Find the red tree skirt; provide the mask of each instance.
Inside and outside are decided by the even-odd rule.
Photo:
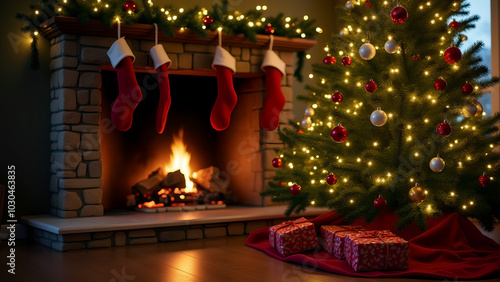
[[[394,214],[387,213],[368,225],[361,220],[356,221],[351,225],[362,225],[370,229],[378,230],[385,229],[392,231],[410,242],[410,261],[408,270],[376,271],[355,273],[345,260],[339,260],[319,248],[308,252],[292,255],[285,258],[281,257],[270,245],[268,237],[268,228],[264,228],[251,232],[246,241],[247,246],[260,250],[279,260],[301,264],[311,269],[319,269],[338,274],[361,277],[419,277],[443,279],[479,279],[500,277],[500,245],[482,234],[472,222],[456,213],[428,220],[429,227],[424,233],[420,232],[414,223],[402,232],[394,229],[397,218]],[[321,225],[332,224],[345,224],[342,216],[329,212],[310,220],[315,224],[318,234]]]

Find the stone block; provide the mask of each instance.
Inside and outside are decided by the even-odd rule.
[[[94,125],[98,125],[100,120],[100,116],[99,113],[85,113],[82,115],[82,119],[83,123]]]
[[[56,39],[55,37],[55,43],[56,43],[66,40],[76,40],[76,35],[70,34],[61,34],[63,35],[59,35]]]
[[[98,134],[82,134],[81,137],[81,143],[80,148],[83,150],[93,151],[97,151],[100,150],[100,139]]]
[[[210,70],[212,69],[211,65],[213,61],[214,57],[213,54],[205,54],[195,53],[193,56],[193,69],[198,70]]]
[[[224,227],[213,227],[207,228],[209,227],[204,228],[204,238],[208,238],[223,237],[227,235],[226,229],[225,225]]]
[[[285,99],[285,101],[291,102],[292,100],[293,102],[293,91],[292,87],[285,86],[287,87],[281,87],[282,92]]]
[[[72,128],[68,125],[57,125],[54,130],[59,131],[70,131],[71,129]]]
[[[294,64],[294,54],[293,52],[289,52],[281,51],[279,55],[282,60],[284,61],[287,66],[293,66]]]
[[[59,109],[62,110],[76,110],[77,106],[76,91],[71,89],[63,88],[64,89],[60,89],[56,90],[56,96],[58,97],[59,105]]]
[[[117,246],[124,246],[126,243],[126,236],[124,232],[116,232],[114,236],[114,245]]]
[[[54,174],[52,174],[50,180],[50,185],[49,183],[50,189],[50,191],[53,192],[57,193],[58,191],[58,177]]]
[[[75,132],[67,131],[63,131],[58,133],[58,141],[57,139],[58,146],[58,150],[67,150],[65,151],[72,150],[76,150],[79,148],[80,144],[80,134]]]
[[[71,211],[57,210],[56,215],[57,216],[61,218],[73,218],[77,217],[77,212],[75,211]]]
[[[237,222],[235,223],[229,223],[227,227],[228,236],[229,235],[241,235],[245,234],[245,224],[242,222]]]
[[[284,124],[288,124],[289,121],[294,119],[294,116],[293,111],[290,111],[284,110],[280,112],[279,119],[280,123]]]
[[[78,178],[74,179],[60,179],[59,182],[59,188],[70,189],[93,188],[100,188],[102,185],[102,179],[95,179],[81,178]]]
[[[178,59],[178,55],[176,54],[169,54],[169,58],[171,59],[171,64],[169,68],[170,69],[177,69],[179,68]]]
[[[80,162],[81,162],[82,157],[81,153],[77,152],[57,152],[53,153],[54,158],[53,163],[56,169],[59,170],[75,170]]]
[[[156,242],[158,241],[156,237],[149,237],[147,238],[139,238],[129,239],[129,245],[150,244],[158,243]]]
[[[216,49],[216,46],[214,45],[200,44],[185,44],[184,47],[185,52],[202,53],[207,53],[214,54]]]
[[[75,57],[58,57],[60,58],[53,59],[50,64],[50,69],[53,70],[64,68],[73,68],[78,66],[78,59]]]
[[[77,93],[77,101],[79,105],[85,105],[89,103],[89,90],[79,90]]]
[[[92,234],[92,239],[100,239],[111,238],[114,232],[110,231],[108,232],[97,232]]]
[[[155,237],[156,235],[155,231],[152,229],[142,229],[138,230],[133,230],[128,232],[128,237],[131,238],[151,237]]]
[[[242,52],[242,48],[240,47],[231,47],[230,52],[233,56],[240,56]]]
[[[250,50],[251,55],[255,55],[264,56],[266,50],[267,52],[267,49],[258,49],[254,48]]]
[[[290,74],[283,78],[282,83],[282,85],[292,86],[293,84],[293,82],[294,78],[292,74]],[[284,81],[284,85],[283,83]]]
[[[51,117],[51,121],[52,125],[67,124],[76,124],[80,123],[81,117],[81,113],[73,111],[63,111],[65,112],[60,112],[52,114]]]
[[[86,151],[88,152],[83,152],[83,159],[88,161],[93,160],[100,160],[101,158],[101,153],[97,151]]]
[[[186,232],[186,236],[188,240],[199,239],[203,239],[203,233],[201,229],[188,229]]]
[[[102,200],[102,189],[98,188],[99,189],[86,189],[82,191],[83,197],[85,204],[101,204]]]
[[[247,222],[245,228],[245,233],[248,234],[253,231],[258,229],[263,228],[268,226],[266,221],[250,221],[252,222]]]
[[[62,54],[60,55],[67,56],[77,56],[78,51],[78,47],[76,42],[72,41],[62,41],[62,42],[58,44],[61,44],[62,52]]]
[[[250,59],[250,49],[246,48],[242,48],[241,53],[241,60],[244,61],[249,61]]]
[[[72,178],[77,177],[77,175],[75,171],[71,171],[65,170],[67,171],[59,171],[56,173],[57,177],[62,178]]]
[[[140,50],[142,51],[149,52],[151,48],[155,45],[155,42],[153,41],[145,40],[141,40],[140,43]],[[165,44],[164,47],[165,49]]]
[[[283,108],[283,110],[289,110],[289,111],[293,110],[293,103],[289,102],[286,102]]]
[[[57,143],[52,143],[50,149],[51,147],[51,151],[56,151],[57,149]]]
[[[108,48],[115,42],[116,38],[112,37],[91,36],[89,36],[83,35],[81,36],[80,37],[80,45],[95,46]]]
[[[249,73],[251,69],[250,68],[250,63],[246,62],[244,62],[238,61],[240,62],[236,62],[236,71],[239,73]]]
[[[87,248],[100,248],[111,247],[111,239],[101,239],[99,240],[94,240],[87,242]]]
[[[80,64],[79,64],[77,70],[80,71],[84,72],[85,71],[99,72],[101,70],[101,66],[99,65]]]
[[[251,73],[262,73],[262,71],[260,67],[260,65],[251,65]]]
[[[285,70],[285,73],[288,74],[294,74],[294,68],[291,66],[287,66]]]
[[[55,113],[55,112],[59,111],[59,100],[57,99],[53,99],[50,104],[50,109],[51,113]]]
[[[86,176],[86,174],[87,164],[83,163],[80,163],[78,166],[76,173],[78,177],[82,177]]]
[[[63,242],[79,242],[86,241],[91,239],[90,233],[77,233],[75,234],[62,234],[64,235],[59,234],[58,237],[58,241]]]
[[[93,105],[100,106],[101,104],[101,91],[96,89],[93,89],[90,96],[90,104]]]
[[[103,214],[103,206],[101,205],[86,205],[81,209],[80,214],[81,217],[96,216],[102,216]]]
[[[58,76],[59,86],[62,87],[76,87],[78,82],[79,72],[73,70],[63,69],[58,71]]]
[[[264,131],[262,137],[262,138],[263,143],[282,143],[282,142],[279,138],[278,132],[276,131]]]
[[[51,207],[56,208],[58,207],[58,194],[56,193],[51,193],[51,199],[50,201]]]
[[[50,56],[51,58],[55,58],[61,56],[62,54],[62,52],[61,43],[57,44],[55,44],[51,46],[50,51]]]
[[[148,53],[142,52],[134,52],[134,54],[136,58],[134,62],[134,65],[139,66],[148,66],[148,61],[149,51]]]
[[[77,250],[86,248],[84,243],[77,243],[79,242],[71,243],[53,242],[52,241],[52,246],[51,244],[52,249],[63,252],[64,251]]]
[[[93,161],[89,163],[88,168],[89,176],[95,178],[101,177],[102,175],[102,163],[99,159],[99,161]]]
[[[62,190],[58,192],[58,208],[64,210],[74,210],[78,209],[82,207],[82,202],[80,198],[76,192],[73,192]]]
[[[263,59],[263,56],[260,56],[252,55],[250,61],[251,64],[254,65],[258,65],[260,67],[261,64]]]
[[[192,69],[192,54],[181,54],[179,55],[179,59],[178,68],[181,69]]]
[[[103,65],[107,65],[111,64],[108,56],[107,55],[108,48],[83,47],[81,51],[81,62],[88,64]]]
[[[50,85],[49,83],[49,85],[51,89],[54,89],[59,87],[58,72],[59,71],[55,71],[51,73]]]
[[[172,230],[170,231],[165,231],[160,233],[159,236],[159,241],[161,242],[178,241],[185,240],[186,238],[186,232],[183,230]]]
[[[101,74],[98,72],[83,72],[85,73],[81,73],[79,81],[79,87],[86,88],[93,88],[97,89],[101,88]]]
[[[60,132],[52,131],[50,134],[50,140],[53,141],[57,141],[58,139],[58,133]]]
[[[97,125],[75,125],[71,127],[72,130],[76,132],[87,133],[98,133],[99,131],[99,126]]]
[[[184,51],[184,46],[182,43],[170,42],[165,42],[163,43],[162,43],[166,51],[169,55],[170,57],[170,53],[174,53],[176,54],[183,53]],[[147,51],[149,51],[148,49]]]
[[[79,109],[80,112],[93,112],[97,113],[100,112],[101,109],[100,106],[80,106]]]

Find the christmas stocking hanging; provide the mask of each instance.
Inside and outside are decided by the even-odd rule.
[[[164,130],[170,105],[171,104],[170,89],[168,74],[168,67],[170,66],[171,62],[166,52],[161,44],[157,44],[151,48],[150,52],[152,59],[154,63],[154,67],[157,72],[159,85],[160,97],[158,106],[157,110],[156,121],[156,129],[159,134],[162,134]]]
[[[216,48],[215,56],[211,67],[216,71],[218,90],[218,95],[212,110],[210,118],[211,124],[214,129],[220,131],[224,130],[230,125],[230,116],[237,102],[237,96],[234,89],[232,75],[236,72],[235,59],[229,52],[221,47],[221,34],[219,31],[219,44]]]
[[[271,34],[271,39],[270,48],[266,52],[262,63],[261,68],[266,74],[266,94],[264,104],[260,118],[260,126],[265,130],[271,131],[277,128],[279,124],[279,115],[283,108],[285,103],[285,99],[281,90],[281,79],[285,72],[286,65],[272,49],[273,36]]]
[[[135,57],[123,36],[115,41],[110,48],[107,53],[112,65],[117,71],[119,94],[113,105],[111,112],[111,120],[116,129],[122,131],[126,131],[131,127],[133,119],[133,112],[142,98],[141,90],[137,83],[133,66],[133,62],[135,61]]]

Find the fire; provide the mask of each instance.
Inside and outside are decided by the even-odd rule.
[[[162,203],[158,203],[158,204],[153,201],[149,201],[151,202],[146,202],[142,204],[139,204],[138,207],[141,208],[145,207],[150,208],[162,207],[165,205]]]
[[[171,148],[172,153],[170,157],[170,163],[165,166],[165,173],[171,172],[179,169],[184,175],[186,179],[186,187],[183,191],[189,193],[194,193],[198,190],[195,188],[193,183],[190,179],[191,174],[191,170],[189,165],[191,157],[191,153],[187,152],[187,148],[183,141],[183,131],[181,130],[177,136],[174,136],[173,141]]]

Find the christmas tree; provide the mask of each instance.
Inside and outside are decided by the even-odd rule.
[[[286,146],[278,151],[272,165],[277,167],[276,174],[263,195],[270,195],[275,202],[289,202],[288,215],[303,210],[309,206],[325,206],[343,214],[348,222],[363,217],[369,222],[386,210],[393,211],[400,219],[396,226],[400,229],[415,221],[422,230],[426,228],[426,218],[456,211],[464,216],[477,219],[486,230],[492,230],[500,216],[500,154],[493,149],[500,144],[497,124],[500,116],[486,117],[478,100],[484,89],[499,81],[487,77],[488,71],[477,55],[484,43],[477,42],[467,50],[461,49],[466,31],[472,29],[479,16],[468,16],[466,1],[389,1],[371,0],[367,1],[348,1],[346,5],[337,9],[338,22],[344,27],[338,35],[334,35],[325,49],[328,53],[323,62],[314,66],[314,77],[318,82],[316,86],[307,86],[311,93],[298,97],[308,105],[303,122],[293,124],[294,129],[283,128],[279,135]]]

